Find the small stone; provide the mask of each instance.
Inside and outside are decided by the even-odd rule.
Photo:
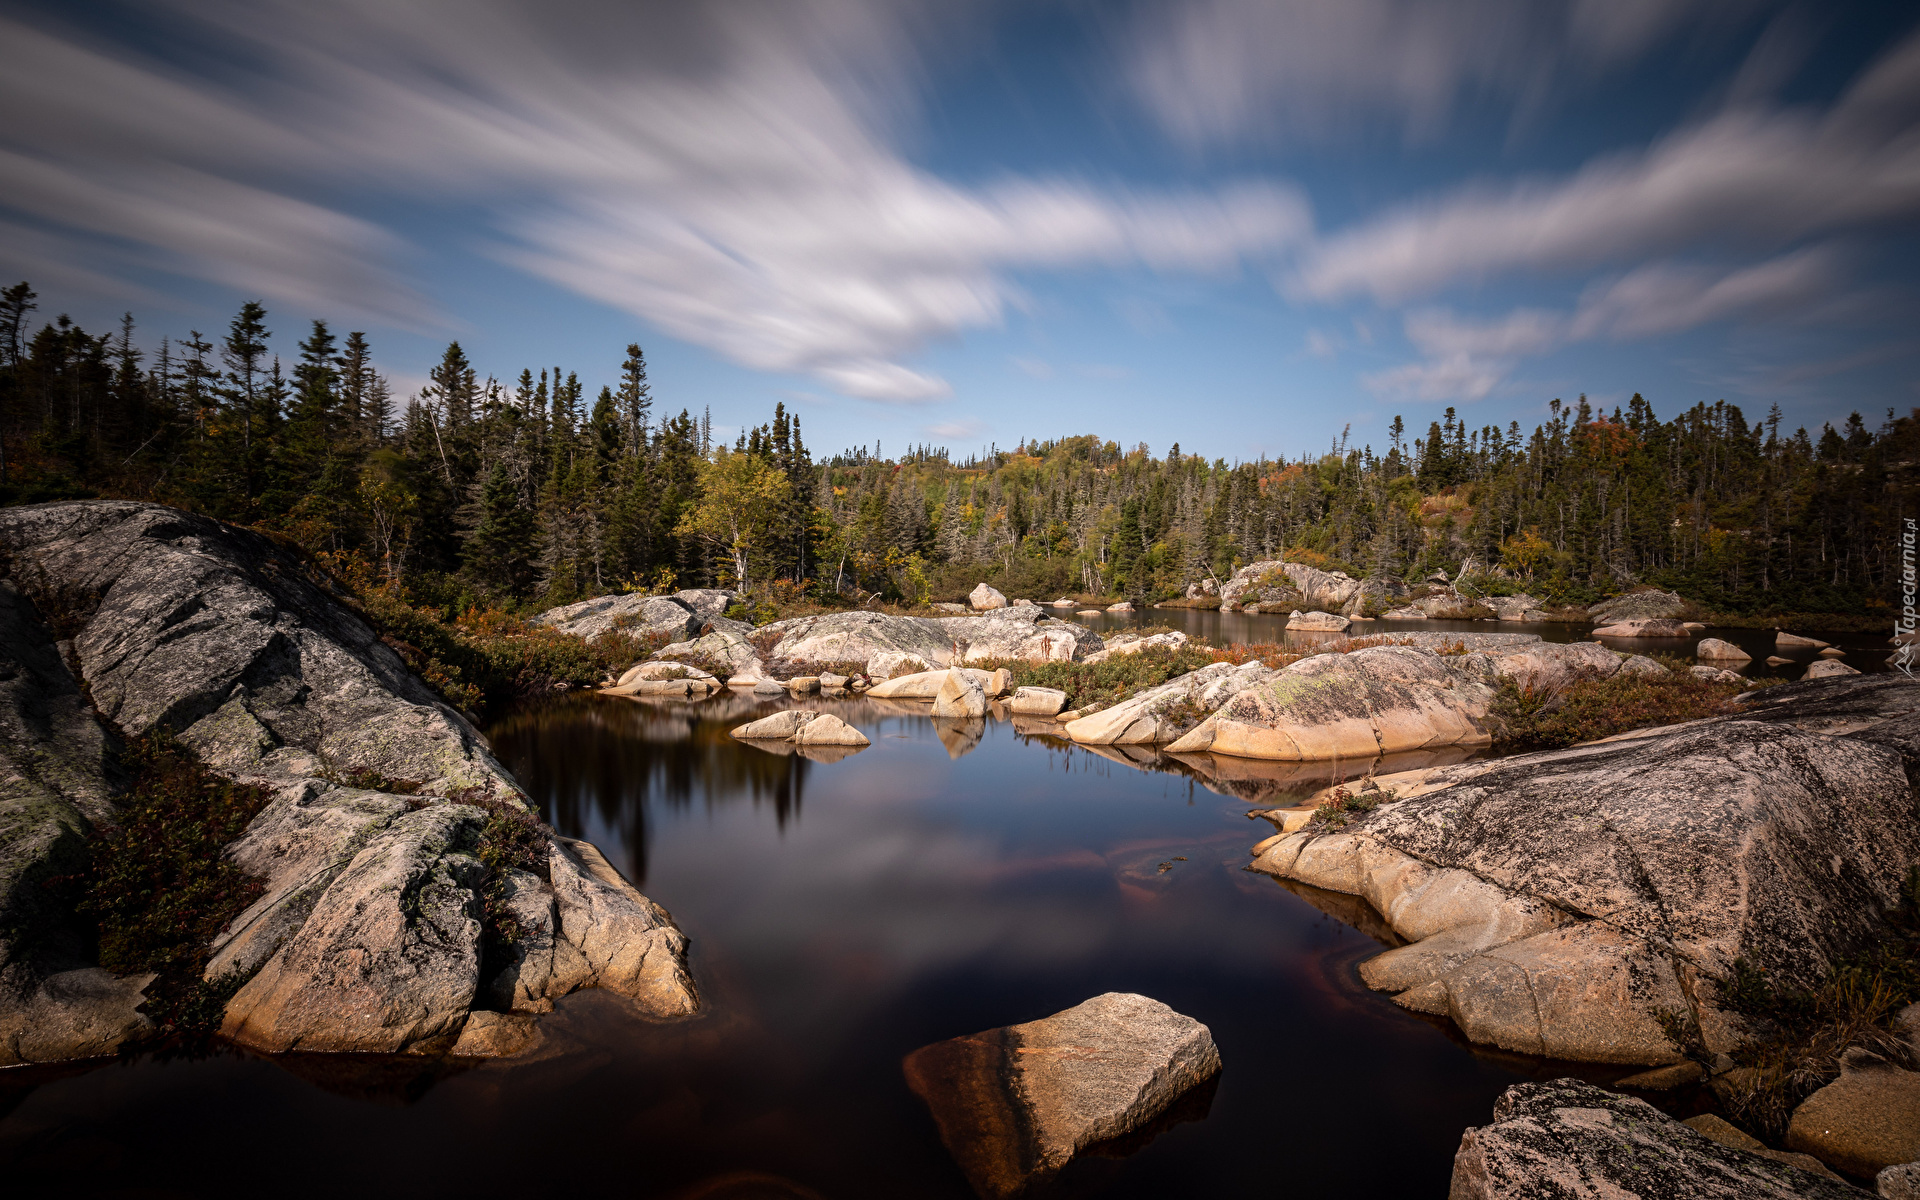
[[[1102,615],[1101,610],[1095,609],[1084,609],[1078,611],[1076,615],[1082,617],[1092,617]]]
[[[1128,613],[1134,611],[1132,604],[1128,601],[1124,600],[1107,607],[1106,611],[1111,612]]]
[[[969,604],[974,611],[983,611],[1006,608],[1008,604],[1004,594],[982,582],[969,595]]]
[[[795,676],[786,681],[787,690],[792,694],[801,695],[815,693],[820,689],[822,682],[818,676]]]
[[[1834,647],[1830,646],[1819,651],[1819,657],[1828,658],[1839,658],[1845,656],[1845,651]]]
[[[770,679],[765,679],[755,684],[752,690],[753,694],[765,696],[777,696],[785,693],[785,688],[778,680]]]
[[[817,679],[822,690],[842,689],[846,687],[850,681],[850,677],[831,673],[824,673]]]
[[[1767,665],[1776,666],[1791,665],[1794,660],[1778,656],[1770,656],[1765,660]]]

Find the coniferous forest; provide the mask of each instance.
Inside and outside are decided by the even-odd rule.
[[[131,317],[101,333],[42,316],[30,285],[0,291],[0,502],[19,503],[92,496],[152,499],[276,533],[356,579],[450,609],[532,610],[609,592],[719,584],[820,602],[953,599],[984,577],[1023,597],[1071,593],[1159,600],[1253,560],[1286,557],[1357,575],[1419,576],[1436,568],[1515,581],[1554,603],[1586,603],[1642,583],[1674,589],[1715,612],[1873,614],[1894,599],[1901,521],[1916,511],[1912,466],[1920,457],[1920,412],[1789,431],[1775,410],[1757,420],[1727,402],[1696,403],[1663,419],[1641,395],[1609,411],[1554,399],[1541,425],[1473,428],[1451,408],[1421,434],[1396,416],[1385,448],[1339,444],[1287,461],[1228,462],[1086,436],[1038,440],[961,459],[928,445],[883,458],[878,444],[816,458],[784,406],[727,445],[711,438],[711,421],[652,394],[640,345],[592,364],[528,365],[509,381],[480,376],[463,346],[451,343],[418,395],[394,396],[366,336],[314,321],[291,346],[260,303],[246,303],[224,330],[148,338]]]

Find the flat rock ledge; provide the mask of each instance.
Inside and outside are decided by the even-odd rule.
[[[1647,1103],[1568,1078],[1539,1083],[1511,1086],[1495,1103],[1492,1124],[1465,1131],[1454,1164],[1449,1200],[1784,1200],[1860,1200],[1868,1193],[1800,1167],[1721,1143],[1672,1118]]]
[[[929,1105],[945,1144],[980,1195],[990,1200],[1020,1196],[1054,1177],[1077,1156],[1095,1147],[1117,1153],[1142,1146],[1165,1124],[1201,1116],[1222,1063],[1206,1026],[1150,998],[1130,993],[1107,993],[1044,1019],[932,1044],[910,1054],[902,1064],[910,1087]]]
[[[1292,823],[1258,846],[1251,869],[1364,899],[1404,944],[1360,964],[1362,979],[1409,1009],[1450,1017],[1470,1040],[1519,1052],[1581,1061],[1663,1065],[1683,1057],[1663,1028],[1663,1014],[1690,1023],[1709,1051],[1731,1051],[1743,1035],[1738,1021],[1717,1006],[1717,984],[1741,957],[1791,986],[1814,987],[1836,961],[1865,947],[1901,898],[1901,884],[1920,851],[1911,779],[1920,763],[1920,683],[1857,676],[1789,685],[1794,691],[1753,701],[1746,715],[1635,733],[1566,750],[1381,776],[1372,811]]]
[[[685,964],[686,940],[667,913],[630,886],[593,846],[552,835],[545,860],[496,880],[476,855],[479,832],[492,814],[526,812],[525,796],[466,717],[445,703],[303,562],[260,535],[154,504],[85,500],[0,510],[0,903],[0,1065],[102,1056],[152,1029],[137,1007],[150,977],[116,978],[98,966],[76,917],[53,906],[35,880],[77,869],[94,824],[113,819],[118,787],[108,750],[115,740],[169,727],[217,773],[268,789],[271,799],[226,853],[265,882],[264,893],[215,940],[208,976],[240,983],[224,1017],[227,1037],[261,1051],[499,1054],[534,1040],[505,1014],[536,1015],[577,987],[608,988],[655,1018],[687,1016],[700,1004]],[[524,933],[503,962],[483,956],[484,894],[501,892]]]

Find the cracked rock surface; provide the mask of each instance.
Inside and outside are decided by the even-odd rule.
[[[1920,684],[1827,680],[1767,704],[1761,713],[1648,731],[1570,749],[1443,768],[1377,781],[1398,796],[1341,829],[1318,823],[1274,840],[1254,859],[1253,869],[1365,898],[1407,944],[1361,965],[1362,977],[1412,1009],[1451,1016],[1470,1039],[1519,1051],[1587,1061],[1658,1064],[1680,1057],[1659,1024],[1661,1010],[1694,1021],[1709,1049],[1728,1049],[1740,1031],[1716,1006],[1714,983],[1742,956],[1787,986],[1812,987],[1837,959],[1861,949],[1900,900],[1900,885],[1920,855],[1920,829],[1909,774],[1920,755],[1905,709],[1920,701]]]
[[[1717,1142],[1644,1102],[1568,1078],[1541,1083],[1521,1083],[1510,1088],[1495,1102],[1492,1124],[1466,1130],[1456,1154],[1449,1200],[1772,1200],[1799,1197],[1814,1200],[1859,1200],[1866,1192],[1782,1161]]]
[[[117,788],[108,751],[114,737],[170,727],[219,774],[270,788],[271,800],[226,853],[266,884],[263,894],[216,939],[208,975],[241,983],[226,1013],[226,1035],[262,1050],[441,1051],[455,1043],[476,1004],[538,1012],[577,986],[613,989],[653,1017],[684,1016],[699,1004],[684,964],[685,940],[666,913],[632,888],[589,846],[556,838],[541,872],[515,872],[501,890],[535,933],[503,969],[482,962],[483,893],[491,879],[476,854],[481,829],[493,814],[525,811],[523,794],[464,716],[442,701],[303,563],[262,536],[157,505],[91,500],[0,510],[0,751],[9,770],[0,785],[0,989],[0,1063],[103,1055],[150,1026],[134,1009],[150,976],[119,980],[91,963],[74,917],[50,904],[37,881],[77,865],[93,823],[111,815]],[[474,1037],[462,1053],[512,1040]]]

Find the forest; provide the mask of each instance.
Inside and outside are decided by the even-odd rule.
[[[303,548],[348,581],[447,610],[527,612],[606,593],[720,584],[778,601],[828,605],[956,599],[981,578],[1035,600],[1063,594],[1159,601],[1250,561],[1283,557],[1353,574],[1418,577],[1437,568],[1560,603],[1588,603],[1644,583],[1672,589],[1714,612],[1872,614],[1893,600],[1901,520],[1916,513],[1913,467],[1920,458],[1920,413],[1785,431],[1777,407],[1757,421],[1723,401],[1697,403],[1663,421],[1640,394],[1609,412],[1556,398],[1536,428],[1471,426],[1451,407],[1420,436],[1395,417],[1384,453],[1340,439],[1321,454],[1233,463],[1087,435],[1037,440],[956,460],[944,447],[914,446],[892,459],[861,446],[816,459],[784,405],[726,445],[713,439],[711,416],[655,402],[640,345],[595,364],[528,366],[512,381],[480,376],[462,345],[451,343],[417,395],[393,396],[366,336],[315,321],[291,347],[276,339],[261,303],[245,303],[223,332],[141,341],[132,315],[103,334],[39,315],[38,295],[24,282],[0,292],[0,504],[100,496],[159,501],[265,531]],[[616,381],[587,394],[598,372]]]

